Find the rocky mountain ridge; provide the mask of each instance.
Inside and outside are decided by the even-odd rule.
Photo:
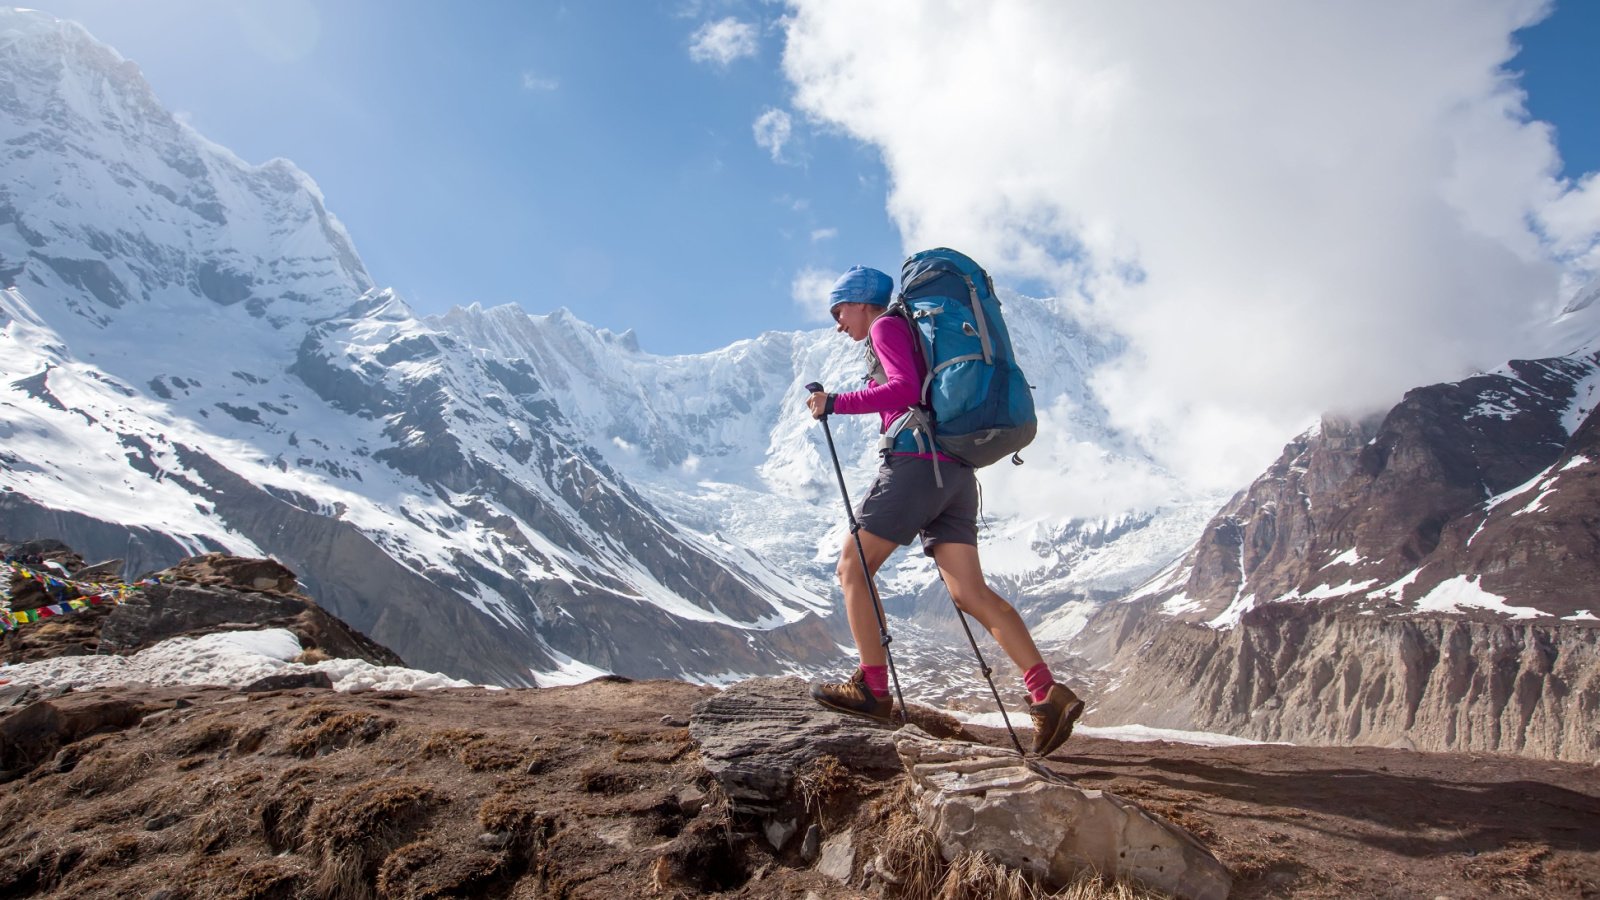
[[[1388,414],[1358,422],[1331,419],[1290,443],[1272,468],[1219,512],[1175,575],[1156,585],[1165,610],[1180,620],[1225,625],[1259,604],[1342,597],[1377,614],[1389,615],[1437,609],[1492,610],[1518,617],[1600,622],[1600,603],[1588,590],[1600,577],[1591,517],[1600,484],[1600,350],[1541,360],[1514,361],[1498,371],[1412,391]]]
[[[1078,637],[1074,646],[1102,666],[1109,681],[1097,699],[1094,722],[1127,721],[1220,731],[1259,739],[1331,744],[1368,743],[1436,750],[1484,750],[1572,760],[1600,759],[1600,530],[1600,352],[1590,349],[1562,357],[1511,363],[1495,372],[1413,390],[1388,414],[1361,421],[1329,420],[1289,444],[1276,464],[1221,511],[1187,555],[1126,601],[1109,605]]]

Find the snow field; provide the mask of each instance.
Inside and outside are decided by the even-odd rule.
[[[64,686],[76,691],[121,684],[173,685],[216,685],[239,688],[266,676],[299,672],[324,672],[332,679],[335,690],[426,690],[455,687],[472,687],[473,683],[436,673],[401,667],[375,665],[364,660],[335,659],[309,664],[292,662],[303,650],[298,638],[285,628],[215,633],[194,638],[171,638],[129,656],[110,655],[66,657],[0,666],[0,678],[14,685]]]

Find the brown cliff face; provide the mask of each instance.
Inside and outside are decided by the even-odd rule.
[[[1226,733],[1255,739],[1313,745],[1374,745],[1434,751],[1481,751],[1585,762],[1600,760],[1600,628],[1550,623],[1476,621],[1459,617],[1385,618],[1342,609],[1336,600],[1274,606],[1248,612],[1238,626],[1223,631],[1143,613],[1130,606],[1092,625],[1089,634],[1120,676],[1096,696],[1090,724],[1121,722]]]
[[[1600,352],[1512,363],[1499,372],[1413,390],[1387,415],[1356,421],[1331,418],[1289,444],[1274,465],[1221,511],[1170,577],[1104,612],[1078,639],[1079,648],[1115,675],[1090,720],[1219,731],[1264,739],[1324,744],[1361,743],[1443,750],[1483,750],[1576,760],[1600,759],[1600,491],[1600,413],[1595,412]]]

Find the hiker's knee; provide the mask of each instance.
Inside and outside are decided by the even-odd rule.
[[[841,554],[836,564],[835,573],[837,579],[841,585],[849,584],[854,580],[859,580],[859,563],[850,561],[846,554]]]
[[[964,613],[984,620],[991,614],[1000,610],[1007,602],[981,581],[974,584],[950,584],[950,591],[956,606]]]
[[[836,565],[835,573],[841,586],[863,585],[866,579],[862,569],[862,563],[859,555],[852,546],[845,552],[841,553]]]

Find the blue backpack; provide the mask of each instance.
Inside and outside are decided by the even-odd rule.
[[[974,467],[985,467],[1009,455],[1017,465],[1023,461],[1015,454],[1032,441],[1038,428],[1031,389],[1016,362],[1000,304],[988,274],[970,258],[954,250],[939,248],[913,254],[903,265],[900,293],[887,310],[909,321],[927,369],[919,403],[893,423],[885,433],[882,448],[894,452],[931,452],[933,448]]]

